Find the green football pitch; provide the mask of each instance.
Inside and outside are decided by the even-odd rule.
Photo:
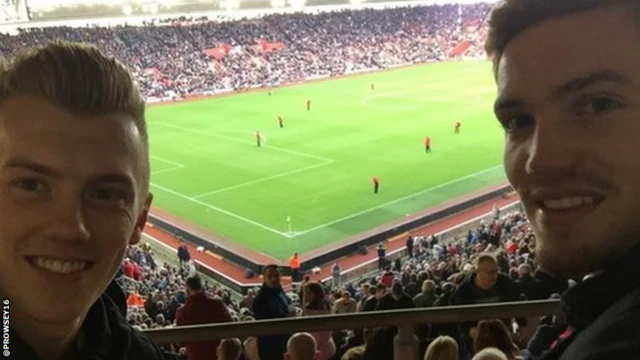
[[[152,186],[156,206],[222,237],[283,260],[295,252],[303,253],[412,214],[460,196],[505,181],[500,159],[504,135],[491,111],[495,90],[488,62],[454,62],[421,66],[276,89],[271,96],[262,91],[195,102],[186,102],[153,107],[148,110],[152,171]],[[372,176],[380,177],[380,193],[373,194]],[[432,138],[432,153],[426,154],[424,147],[425,136]],[[263,147],[256,147],[255,132],[260,131],[264,139]],[[462,122],[460,135],[453,132],[456,120]],[[278,128],[277,115],[284,117],[285,128]],[[306,111],[306,99],[312,99],[312,111]]]

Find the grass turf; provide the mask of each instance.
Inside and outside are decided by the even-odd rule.
[[[485,62],[460,62],[421,66],[277,89],[269,96],[265,91],[194,102],[188,102],[150,108],[148,112],[152,170],[152,190],[155,195],[155,205],[221,236],[283,260],[293,253],[311,250],[505,180],[501,162],[503,134],[491,112],[491,103],[495,92],[490,73],[490,64]],[[380,193],[374,195],[371,178],[375,175],[381,179]],[[266,139],[266,144],[258,149],[254,138],[258,129]],[[426,135],[432,138],[432,153],[426,155],[423,143]],[[455,121],[462,121],[461,134],[454,134]],[[285,128],[279,129],[277,115],[284,116]],[[307,99],[312,99],[312,110],[307,112],[305,105]]]

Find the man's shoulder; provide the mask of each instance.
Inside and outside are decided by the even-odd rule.
[[[138,359],[161,360],[165,358],[159,348],[148,336],[133,329],[126,321],[125,316],[122,312],[119,296],[110,291],[103,295],[102,300],[109,329],[113,337],[112,343],[123,347],[119,349],[110,348],[109,351],[113,356],[108,358],[114,360],[131,360]],[[94,315],[91,322],[99,321],[100,316]],[[92,324],[91,328],[98,328],[97,324]],[[93,314],[98,313],[96,308]]]
[[[623,359],[638,359],[640,352],[640,309],[640,288],[623,298],[611,307],[585,329],[579,333],[560,358],[564,360],[574,359],[585,360],[592,360],[608,358]]]

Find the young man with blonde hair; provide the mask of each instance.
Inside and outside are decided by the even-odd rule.
[[[145,103],[126,68],[116,60],[105,56],[93,46],[62,42],[20,52],[12,61],[0,63],[0,230],[0,296],[10,301],[10,357],[23,360],[94,359],[163,359],[160,349],[145,336],[131,328],[125,320],[126,302],[122,290],[112,281],[122,260],[126,247],[139,242],[150,208],[148,143],[144,117]]]
[[[569,326],[566,338],[558,342],[542,359],[580,360],[585,359],[637,359],[640,353],[640,279],[637,275],[640,271],[640,197],[638,193],[640,176],[640,0],[506,0],[493,12],[490,21],[490,33],[486,48],[493,58],[498,94],[494,110],[506,133],[504,164],[508,179],[518,193],[536,235],[535,258],[544,271],[557,275],[585,279],[564,296],[563,302]]]

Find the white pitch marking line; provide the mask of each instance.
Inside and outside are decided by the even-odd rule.
[[[174,171],[179,170],[185,168],[185,166],[175,166],[177,167],[172,167],[172,168],[155,171],[151,172],[151,176]]]
[[[200,194],[193,196],[194,199],[198,199],[206,197],[212,195],[232,190],[243,187],[248,186],[267,181],[302,172],[321,167],[334,163],[336,161],[329,161],[322,163],[313,165],[285,172],[271,176],[266,177],[238,184],[220,189]]]
[[[173,165],[177,167],[185,167],[185,165],[180,163],[179,163],[166,159],[153,155],[149,156],[153,159],[155,159],[169,164]]]
[[[225,139],[232,141],[255,145],[255,143],[251,141],[244,140],[234,137],[227,136],[201,130],[184,127],[177,125],[160,122],[152,122],[155,124],[163,126],[177,129],[187,131],[198,134]],[[326,158],[293,150],[278,147],[270,145],[265,145],[262,147],[272,149],[278,151],[315,159],[323,161],[335,161],[332,159]]]
[[[287,236],[287,233],[283,232],[277,230],[257,222],[228,211],[204,202],[194,198],[173,190],[157,184],[151,183],[151,186],[155,187],[162,190],[184,199],[198,204],[232,217],[263,229],[281,236]]]
[[[341,218],[332,221],[300,232],[293,237],[301,236],[311,232],[334,224],[369,212],[402,201],[419,195],[425,193],[430,192],[449,185],[486,173],[502,167],[502,165],[498,165],[491,168],[480,171],[451,181],[426,189],[420,191],[385,203]]]

